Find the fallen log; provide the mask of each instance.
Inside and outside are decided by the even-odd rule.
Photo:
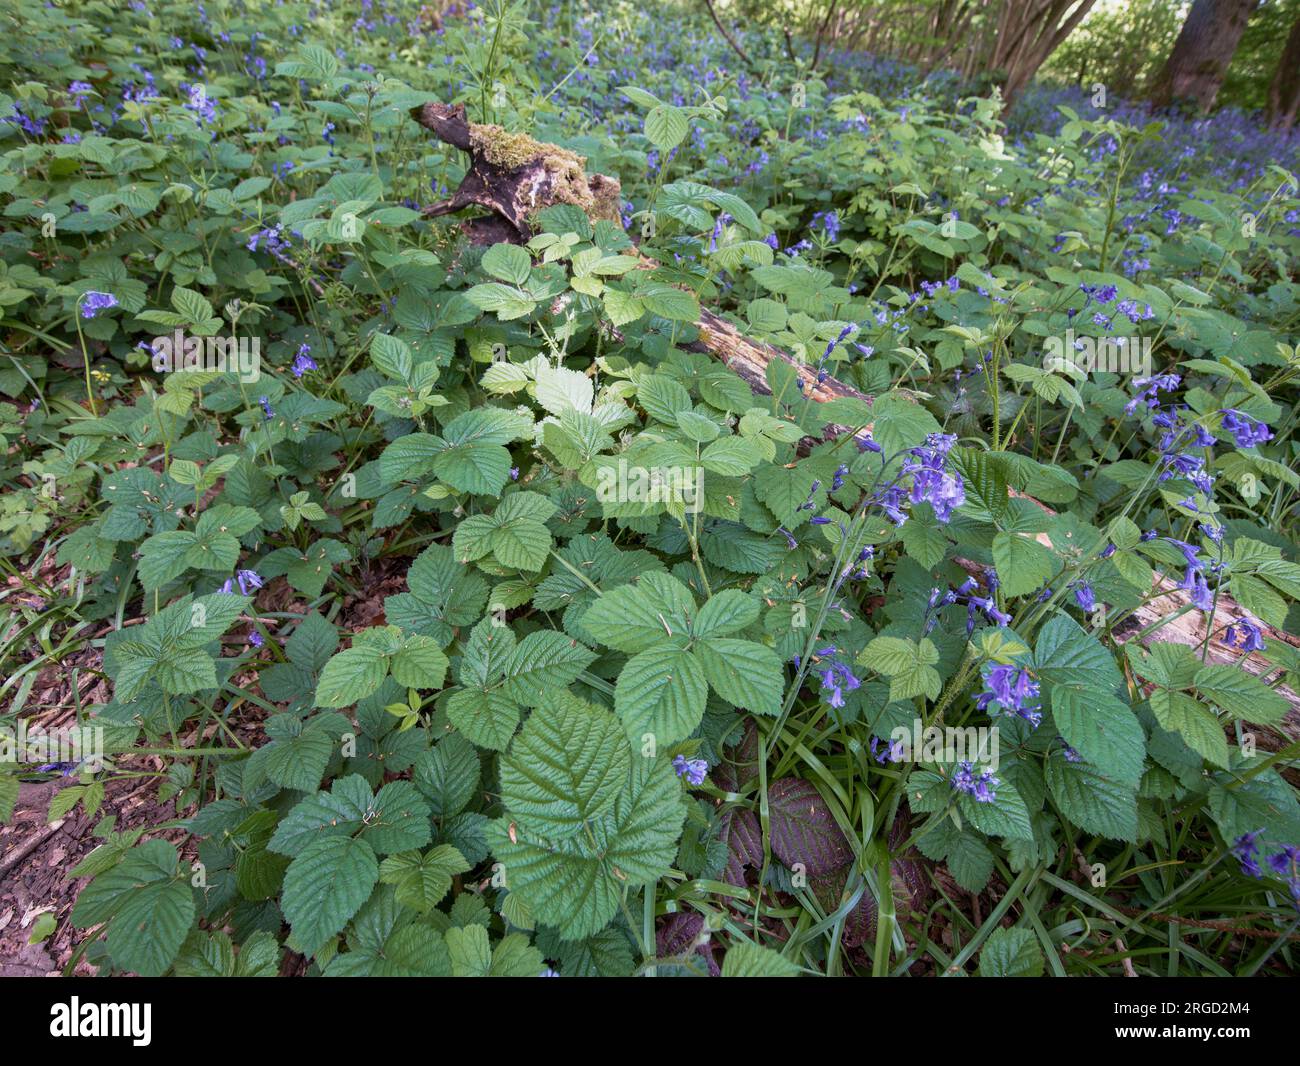
[[[532,218],[544,207],[562,203],[580,207],[590,218],[620,221],[621,185],[615,177],[585,173],[585,159],[565,149],[504,131],[501,127],[467,122],[464,106],[429,103],[412,111],[413,117],[442,140],[470,154],[470,168],[451,199],[425,209],[427,216],[443,216],[476,206],[490,212],[461,224],[473,243],[526,243],[532,236]],[[832,377],[828,377],[776,347],[744,336],[736,326],[711,311],[703,310],[695,326],[699,338],[683,347],[712,356],[737,373],[759,395],[770,395],[766,370],[773,359],[786,362],[798,373],[802,396],[820,402],[848,398],[871,404],[870,397]],[[1207,642],[1206,615],[1197,610],[1187,611],[1146,634],[1147,627],[1189,605],[1189,596],[1167,577],[1157,576],[1152,590],[1155,595],[1136,610],[1112,636],[1118,644],[1141,634],[1142,643],[1174,642],[1205,649],[1205,661],[1236,666],[1242,652],[1223,641],[1228,623],[1250,616],[1228,595],[1220,592],[1213,617],[1215,628]],[[1276,688],[1291,706],[1278,731],[1289,740],[1300,739],[1300,696],[1285,685]],[[1257,653],[1249,653],[1241,662],[1242,669],[1264,677],[1282,672]],[[1264,636],[1300,648],[1300,639],[1260,622]],[[849,431],[847,426],[827,425],[823,436],[830,439]],[[962,560],[956,561],[974,571],[983,569]],[[1050,547],[1050,539],[1042,533],[1038,538]]]
[[[464,106],[429,103],[411,110],[415,120],[445,142],[470,155],[470,166],[452,198],[423,209],[431,218],[478,206],[491,214],[470,219],[461,226],[474,244],[523,243],[532,237],[532,220],[540,209],[557,204],[570,204],[581,208],[590,218],[620,221],[621,187],[617,179],[601,174],[586,175],[585,158],[559,146],[539,142],[522,133],[509,133],[500,126],[468,122]]]

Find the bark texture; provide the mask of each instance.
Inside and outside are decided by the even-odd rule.
[[[1230,62],[1258,0],[1195,0],[1167,61],[1152,87],[1151,100],[1158,107],[1187,101],[1201,111],[1207,111],[1213,106]]]
[[[1268,111],[1270,124],[1275,128],[1288,129],[1295,125],[1300,111],[1300,17],[1293,25],[1269,90]]]

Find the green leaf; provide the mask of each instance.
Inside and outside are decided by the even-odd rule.
[[[383,883],[396,885],[396,902],[420,913],[426,913],[436,907],[451,888],[453,876],[470,871],[471,867],[460,852],[450,845],[441,844],[422,855],[415,851],[389,856],[380,865],[379,879]]]
[[[1044,970],[1044,959],[1036,937],[1031,930],[1019,928],[998,928],[988,937],[980,954],[979,973],[980,977],[1041,977]]]
[[[312,955],[332,936],[339,933],[367,900],[378,879],[378,864],[372,847],[363,840],[344,836],[332,836],[311,841],[290,864],[285,874],[281,908],[291,928],[294,940],[306,954]]]
[[[481,261],[482,269],[497,279],[522,287],[527,283],[531,272],[531,259],[527,251],[515,245],[502,243],[491,246],[484,254]]]
[[[1046,779],[1053,798],[1063,814],[1076,825],[1087,832],[1129,842],[1136,842],[1138,828],[1136,790],[1106,777],[1088,763],[1072,763],[1055,752],[1046,765]]]
[[[692,635],[696,638],[722,636],[741,631],[757,621],[760,611],[759,601],[747,593],[734,589],[728,589],[713,595],[700,610],[692,628]]]
[[[665,875],[673,861],[686,810],[681,788],[666,758],[653,759],[635,758],[626,780],[622,782],[612,806],[588,821],[583,831],[561,839],[546,836],[508,815],[487,825],[487,839],[493,853],[504,865],[510,890],[518,894],[538,921],[555,927],[566,941],[585,938],[604,928],[617,911],[622,892]],[[623,730],[612,714],[593,708],[585,714],[608,717],[603,725],[592,722],[592,730],[602,738],[614,735],[626,746]],[[569,775],[576,753],[570,752],[564,764]]]
[[[1023,799],[1013,785],[1004,780],[996,789],[996,800],[992,803],[982,803],[967,795],[961,795],[959,805],[962,813],[975,828],[988,836],[1000,836],[1011,839],[1032,840],[1033,836],[1029,812]]]
[[[430,808],[413,782],[403,780],[388,783],[381,788],[367,811],[360,839],[370,845],[377,854],[381,855],[418,848],[428,843],[431,837]]]
[[[451,960],[453,977],[485,977],[489,975],[491,967],[491,952],[487,929],[480,925],[470,925],[462,928],[455,927],[447,929],[444,935]]]
[[[890,701],[906,700],[922,694],[936,700],[942,685],[942,679],[933,665],[939,661],[938,651],[929,639],[923,638],[919,644],[901,638],[880,636],[873,639],[857,656],[858,662],[890,678]]]
[[[1162,728],[1180,736],[1188,747],[1217,766],[1227,767],[1229,759],[1229,750],[1222,724],[1212,711],[1187,694],[1157,687],[1150,695],[1149,704],[1154,715]]]
[[[496,313],[499,320],[508,321],[523,317],[531,313],[537,306],[536,301],[526,292],[514,286],[494,282],[476,285],[465,291],[464,296],[472,304],[482,310]]]
[[[1101,772],[1119,782],[1136,786],[1142,774],[1145,751],[1145,736],[1137,717],[1129,707],[1117,698],[1099,689],[1055,685],[1050,692],[1052,715],[1058,730],[1067,743]]]
[[[738,477],[748,473],[759,463],[762,458],[756,446],[748,440],[742,437],[729,436],[715,440],[706,447],[701,454],[701,462],[707,471],[726,477]],[[685,415],[679,415],[679,420]]]
[[[1042,627],[1035,643],[1034,666],[1041,678],[1052,684],[1088,688],[1103,687],[1111,691],[1122,683],[1122,678],[1113,656],[1100,642],[1095,635],[1089,633],[1067,615],[1061,613],[1053,616]]]
[[[414,769],[414,781],[419,790],[428,799],[431,813],[436,818],[446,818],[456,815],[468,805],[479,783],[481,768],[478,755],[473,745],[461,737],[453,734],[443,738],[435,747],[422,753],[417,760]]]
[[[512,816],[531,831],[548,839],[563,840],[581,834],[588,823],[611,810],[627,781],[633,755],[623,730],[609,713],[566,693],[546,699],[531,715],[500,766],[501,795]]]
[[[650,313],[672,321],[695,322],[700,318],[700,305],[694,294],[666,284],[649,284],[638,289],[635,295]]]
[[[549,692],[565,688],[577,678],[597,656],[590,649],[562,633],[552,630],[543,630],[530,634],[520,641],[503,665],[506,682],[504,691],[507,696],[525,706],[534,706]]]
[[[316,690],[315,705],[322,707],[340,707],[349,706],[374,693],[383,681],[388,669],[388,657],[376,647],[354,643],[352,647],[333,656],[324,666]]]
[[[277,731],[272,742],[256,750],[249,762],[250,767],[255,767],[269,780],[282,787],[302,791],[312,791],[318,787],[336,746],[335,738],[324,728],[313,728],[293,715],[286,714],[268,720],[268,734],[273,721]]]
[[[583,629],[602,644],[619,651],[636,653],[658,645],[670,639],[684,640],[696,610],[695,601],[688,588],[678,580],[662,573],[649,573],[640,577],[634,585],[619,586],[604,593],[582,617]]]
[[[778,655],[770,648],[757,642],[725,637],[710,637],[699,642],[696,651],[709,683],[718,694],[734,706],[748,709],[751,713],[774,716],[780,714],[785,685],[784,667]]]
[[[732,943],[728,948],[722,964],[721,973],[722,977],[791,977],[799,975],[799,968],[793,963],[777,952],[741,941]]]
[[[1262,725],[1277,725],[1285,716],[1289,706],[1285,698],[1251,674],[1238,667],[1225,665],[1206,665],[1199,670],[1194,679],[1194,687],[1205,697],[1231,717]]]
[[[422,635],[411,635],[406,638],[404,645],[391,659],[391,672],[394,679],[402,686],[414,689],[438,689],[442,687],[449,661],[434,639]]]
[[[114,866],[98,876],[81,892],[71,915],[72,923],[82,929],[109,922],[107,948],[116,966],[143,976],[162,976],[171,965],[189,933],[195,917],[194,901],[187,874],[178,870],[177,849],[163,841],[153,840],[132,849]]]
[[[653,144],[663,152],[669,151],[681,143],[686,137],[689,130],[689,123],[685,112],[673,105],[657,104],[648,112],[644,126],[645,135]]]
[[[1003,531],[995,535],[992,546],[993,561],[1002,587],[1003,594],[1009,597],[1024,595],[1037,590],[1053,577],[1053,553],[1029,535]]]
[[[705,672],[696,656],[685,650],[667,644],[638,653],[631,658],[620,673],[615,690],[615,710],[634,743],[645,734],[652,734],[659,745],[671,745],[690,736],[699,725],[703,717],[707,696]]]
[[[519,723],[522,708],[502,692],[479,689],[467,689],[453,693],[447,704],[447,713],[452,725],[477,745],[499,752],[505,750]]]

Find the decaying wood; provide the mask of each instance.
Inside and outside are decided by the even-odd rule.
[[[585,174],[583,158],[565,150],[490,126],[468,123],[463,107],[432,103],[412,111],[415,119],[444,141],[470,154],[471,166],[452,199],[425,210],[430,216],[445,215],[476,206],[491,213],[462,224],[475,243],[524,243],[532,236],[531,216],[550,204],[569,203],[581,207],[591,217],[619,220],[620,184],[612,177]],[[716,357],[761,395],[768,395],[767,367],[774,360],[785,360],[796,372],[802,388],[799,395],[820,402],[848,398],[870,404],[872,398],[835,379],[818,374],[812,367],[769,344],[753,341],[719,315],[704,309],[695,325],[699,338],[684,347]],[[1172,642],[1205,649],[1206,662],[1236,665],[1242,654],[1223,640],[1226,625],[1249,615],[1229,596],[1221,591],[1214,614],[1214,631],[1206,645],[1206,614],[1191,609],[1140,638],[1143,643]],[[1151,624],[1188,606],[1190,596],[1167,577],[1158,576],[1152,589],[1157,595],[1137,609],[1112,635],[1119,644],[1135,637]],[[1288,739],[1300,739],[1300,695],[1282,685],[1276,689],[1291,705],[1280,730]],[[1252,652],[1240,664],[1248,672],[1266,677],[1280,672],[1260,655]],[[1266,636],[1300,648],[1300,639],[1258,622]],[[833,438],[848,432],[850,427],[828,424],[823,436]],[[974,573],[981,567],[957,560]],[[870,426],[858,433],[859,438],[869,435]],[[1038,538],[1050,548],[1046,533]]]
[[[592,218],[618,221],[622,187],[616,179],[600,174],[586,175],[585,158],[558,146],[538,142],[523,134],[511,134],[499,126],[468,122],[463,104],[452,106],[434,102],[412,110],[413,118],[443,141],[469,154],[471,165],[451,199],[424,209],[428,216],[440,216],[479,206],[491,214],[473,218],[461,225],[474,244],[525,243],[533,234],[533,218],[542,208],[560,204],[576,205]]]

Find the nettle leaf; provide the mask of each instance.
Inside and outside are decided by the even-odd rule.
[[[585,818],[581,831],[555,837],[571,829],[573,813],[549,807],[534,791],[536,782],[520,777],[518,799],[530,814],[515,816],[513,789],[503,786],[502,799],[508,814],[488,825],[488,843],[497,859],[503,863],[511,891],[518,894],[538,921],[555,927],[566,941],[588,937],[604,928],[615,914],[622,893],[666,874],[674,858],[686,810],[681,788],[666,757],[648,759],[632,754],[621,725],[611,713],[566,696],[564,714],[578,716],[594,745],[625,748],[632,767],[616,785],[602,776],[600,790],[591,801],[600,813],[582,812]],[[546,772],[575,779],[583,751],[568,748]],[[540,823],[552,836],[538,829],[540,803]],[[604,788],[614,795],[611,806]]]
[[[809,877],[820,877],[848,864],[854,859],[854,853],[848,839],[833,817],[826,802],[813,784],[800,778],[788,777],[772,782],[768,790],[768,799],[772,850],[786,866],[793,869],[800,863]]]

